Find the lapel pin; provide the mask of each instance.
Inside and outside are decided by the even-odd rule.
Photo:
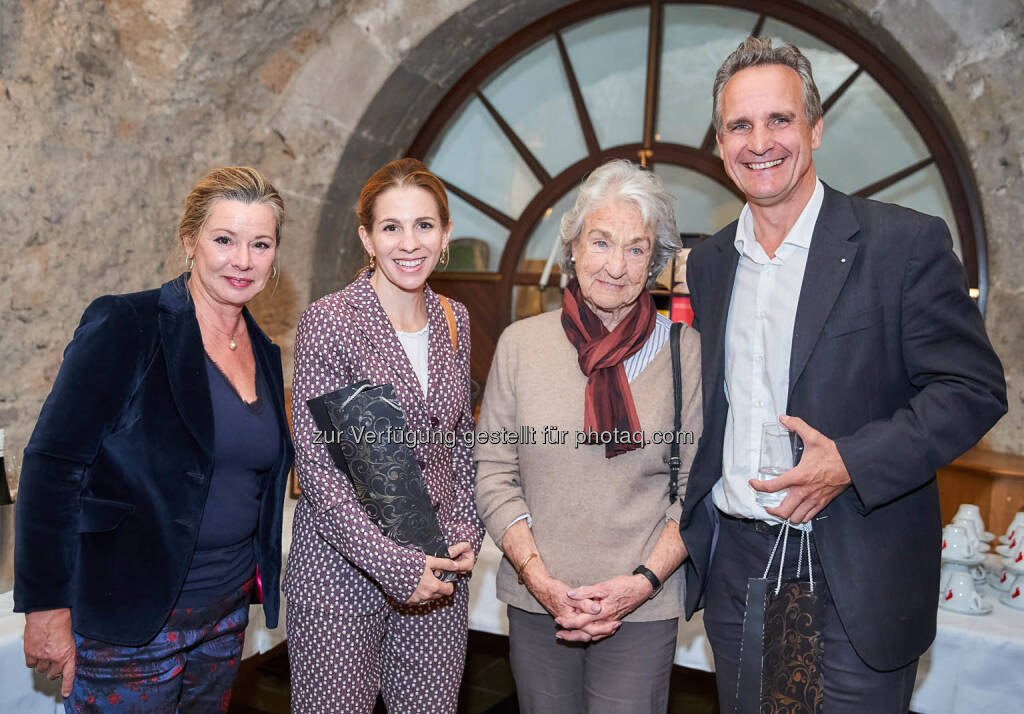
[[[844,257],[840,259],[841,264],[842,263],[845,263],[847,259]]]

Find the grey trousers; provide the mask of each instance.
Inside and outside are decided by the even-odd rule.
[[[616,634],[594,643],[567,643],[554,638],[557,627],[551,615],[530,613],[509,605],[508,611],[511,665],[515,679],[520,712],[527,714],[662,714],[667,710],[670,680],[678,630],[678,619],[647,622],[624,622]]]
[[[748,577],[761,577],[777,535],[777,530],[758,527],[720,514],[718,540],[707,583],[704,624],[714,655],[720,710],[724,714],[734,712]],[[853,648],[841,622],[824,577],[815,577],[816,590],[824,600],[825,610],[824,645],[824,694],[823,711],[832,714],[903,714],[908,711],[916,674],[917,660],[895,671],[877,671],[862,661]],[[786,577],[795,575],[797,559],[791,555],[800,540],[795,538],[788,549]],[[812,563],[815,573],[823,573],[812,538]]]

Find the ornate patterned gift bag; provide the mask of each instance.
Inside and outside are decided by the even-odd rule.
[[[348,475],[360,503],[383,533],[403,546],[414,548],[431,556],[447,558],[449,551],[430,498],[422,472],[411,448],[405,440],[395,438],[407,433],[405,416],[396,399],[392,384],[374,385],[365,380],[336,391],[308,400],[307,404],[336,466]],[[436,575],[445,582],[454,581],[456,574],[444,571]]]
[[[782,525],[762,578],[749,578],[743,629],[736,705],[733,710],[739,714],[822,714],[824,689],[823,674],[824,615],[823,604],[816,593],[811,565],[810,534],[805,530],[801,534],[796,577],[783,579],[783,574],[790,523]],[[782,546],[777,577],[768,578],[780,542]],[[807,580],[801,578],[805,553],[807,561]]]

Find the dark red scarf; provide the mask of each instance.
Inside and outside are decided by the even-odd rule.
[[[588,378],[585,394],[585,419],[584,428],[589,437],[586,443],[605,443],[605,457],[610,458],[643,446],[642,442],[635,444],[623,436],[642,431],[623,363],[629,357],[638,352],[650,337],[655,327],[657,314],[653,299],[646,291],[641,294],[635,306],[610,334],[599,318],[585,303],[577,279],[572,279],[564,290],[561,321],[567,337],[577,350],[580,369]],[[607,439],[607,435],[617,432],[618,438]]]

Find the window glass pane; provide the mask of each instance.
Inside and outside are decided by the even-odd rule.
[[[663,182],[666,188],[676,199],[676,213],[677,227],[681,233],[694,233],[713,234],[738,217],[744,202],[721,185],[700,173],[678,166],[667,164],[658,164],[653,168]]]
[[[604,148],[642,141],[648,36],[649,8],[642,7],[604,15],[584,22],[564,32],[563,37],[600,145]]]
[[[942,218],[949,228],[953,238],[954,250],[958,257],[962,257],[960,238],[952,208],[938,169],[934,164],[914,174],[871,196],[873,199],[901,205],[924,213]]]
[[[753,29],[758,17],[755,13],[727,8],[697,5],[667,5],[664,9],[664,32],[656,130],[660,141],[699,146],[711,122],[712,90],[715,74],[724,60]]]
[[[818,175],[833,187],[845,192],[854,192],[926,158],[929,154],[922,140],[913,126],[897,105],[874,79],[865,73],[860,75],[825,117],[821,148],[813,154]]]
[[[789,42],[798,47],[811,63],[813,77],[823,103],[857,68],[856,63],[834,48],[817,38],[801,30],[769,17],[763,26],[761,37],[772,37],[775,48]]]
[[[512,218],[516,218],[541,186],[479,100],[474,97],[456,114],[424,161],[438,176],[496,208]]]
[[[537,223],[528,239],[520,260],[518,270],[522,272],[542,272],[559,234],[561,219],[573,206],[578,194],[578,189],[574,188],[563,196],[551,207],[546,211],[542,219]],[[556,255],[552,270],[558,270],[560,256]]]
[[[483,93],[550,174],[554,176],[586,155],[586,149],[568,84],[554,40],[548,40],[512,63],[484,88]]]
[[[509,236],[508,230],[449,191],[449,205],[453,228],[451,239],[450,258],[448,270],[457,271],[497,271],[501,256]]]

